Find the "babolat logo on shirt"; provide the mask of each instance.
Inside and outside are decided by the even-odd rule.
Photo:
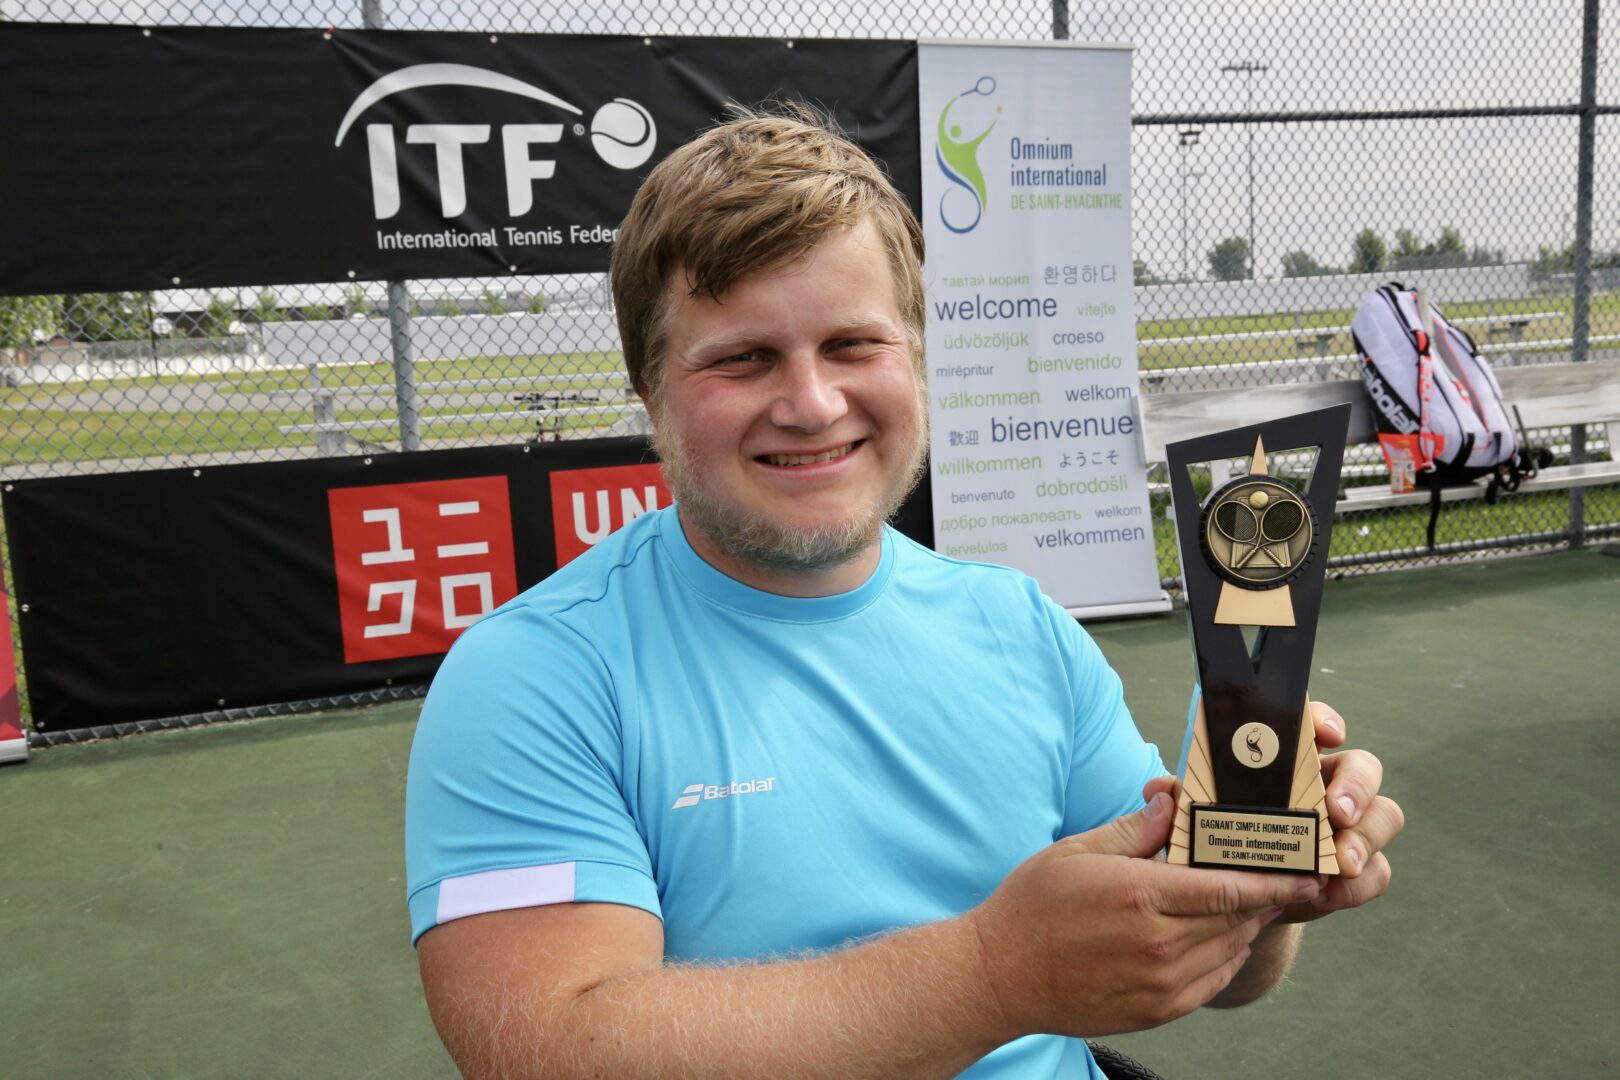
[[[737,782],[733,781],[722,785],[706,785],[699,783],[686,786],[671,808],[680,809],[696,805],[700,801],[726,798],[734,796],[755,794],[774,791],[775,776],[762,779]]]

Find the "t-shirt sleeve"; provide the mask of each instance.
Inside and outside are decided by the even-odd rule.
[[[554,618],[519,607],[491,615],[465,632],[447,656],[429,690],[412,746],[406,786],[405,836],[407,888],[413,942],[435,925],[474,914],[557,903],[597,901],[625,904],[661,914],[647,850],[624,795],[623,743],[611,676],[599,655],[577,634]]]
[[[1090,635],[1068,614],[1048,600],[1050,616],[1069,665],[1069,677],[1073,698],[1074,733],[1062,835],[1082,833],[1143,807],[1141,792],[1147,781],[1166,772],[1156,747],[1143,739],[1125,703],[1122,682]]]

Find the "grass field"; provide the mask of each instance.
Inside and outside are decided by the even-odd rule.
[[[64,394],[110,394],[127,390],[195,386],[242,394],[304,391],[311,386],[307,367],[255,372],[226,372],[188,376],[149,375],[134,377],[95,379],[59,384],[0,387],[0,406],[13,408],[55,400]],[[593,352],[526,356],[497,354],[449,360],[419,360],[415,366],[419,387],[441,382],[497,378],[522,378],[558,374],[600,373],[615,374],[623,371],[621,352]],[[320,366],[320,385],[327,388],[373,387],[392,393],[394,373],[390,362]]]
[[[1314,337],[1306,348],[1297,343],[1291,331],[1350,325],[1353,309],[1302,313],[1298,325],[1290,314],[1190,319],[1168,319],[1138,324],[1139,363],[1142,369],[1290,360],[1304,354],[1315,355]],[[1537,343],[1570,339],[1573,332],[1573,301],[1567,297],[1547,297],[1443,305],[1447,318],[1460,319],[1494,316],[1504,319],[1514,315],[1557,313],[1562,317],[1536,320],[1525,327],[1523,352],[1538,352]],[[1620,294],[1607,293],[1594,296],[1589,310],[1590,334],[1595,337],[1620,333]],[[1272,338],[1237,338],[1185,344],[1155,344],[1163,339],[1268,333],[1280,335]],[[1354,346],[1347,334],[1341,334],[1329,345],[1331,355],[1350,355]],[[1487,324],[1471,323],[1463,325],[1481,346],[1487,344]],[[1543,346],[1539,349],[1567,349],[1567,346]]]
[[[200,453],[266,451],[317,447],[315,432],[283,432],[280,428],[313,422],[310,376],[306,369],[187,376],[152,376],[0,389],[0,462],[25,463],[132,458],[185,458]],[[578,353],[536,357],[507,355],[417,362],[417,384],[426,441],[517,443],[535,434],[536,422],[514,398],[525,380],[572,374],[617,374],[623,370],[620,353]],[[392,365],[378,363],[321,367],[320,387],[337,391],[337,419],[366,441],[385,446],[398,442]],[[473,412],[511,412],[525,415],[444,423],[435,420]],[[590,416],[589,426],[607,428],[626,413]],[[473,387],[446,384],[507,380],[514,385]]]
[[[280,429],[314,422],[310,370],[296,369],[183,376],[144,376],[0,389],[0,462],[20,464],[115,459],[187,458],[200,453],[315,451],[317,435]],[[435,422],[457,414],[522,412],[521,385],[449,386],[440,384],[535,379],[566,374],[615,374],[623,370],[617,351],[550,355],[499,354],[450,360],[419,360],[415,368],[427,444],[512,443],[534,436],[537,427],[527,415],[454,422]],[[1141,369],[1285,361],[1316,350],[1296,343],[1292,314],[1245,317],[1155,320],[1137,325]],[[380,447],[397,445],[392,365],[381,363],[322,366],[317,372],[322,388],[337,390],[337,420],[351,426],[353,436]],[[1573,329],[1572,300],[1564,296],[1449,305],[1448,314],[1457,318],[1555,313],[1561,316],[1532,323],[1525,330],[1524,351],[1537,351],[1537,343],[1569,339]],[[1591,335],[1620,334],[1620,292],[1592,298]],[[1348,309],[1300,315],[1300,329],[1347,325],[1353,312]],[[570,434],[581,435],[619,420],[621,416],[582,416],[564,423]],[[1347,355],[1353,346],[1343,335],[1330,349]],[[1155,344],[1169,338],[1203,337],[1197,343]],[[419,352],[432,353],[432,341],[418,342]],[[1245,334],[1273,334],[1269,337],[1231,337]]]
[[[1299,325],[1291,315],[1278,314],[1190,319],[1170,319],[1139,323],[1138,338],[1145,343],[1158,338],[1203,335],[1217,335],[1259,331],[1291,330],[1300,325],[1304,329],[1348,325],[1355,312],[1352,308],[1301,313]],[[1443,305],[1443,312],[1451,319],[1477,318],[1491,315],[1506,316],[1558,311],[1573,320],[1573,300],[1569,297],[1548,296],[1473,302]],[[1590,316],[1594,324],[1620,318],[1620,294],[1604,293],[1592,296]]]

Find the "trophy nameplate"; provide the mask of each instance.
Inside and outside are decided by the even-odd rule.
[[[1167,858],[1173,863],[1233,869],[1338,874],[1307,689],[1350,406],[1345,405],[1166,445],[1166,456],[1195,657],[1197,685],[1180,767],[1180,788]],[[1217,486],[1200,504],[1189,470],[1194,464],[1246,457],[1248,472]],[[1268,470],[1267,454],[1309,448],[1317,450],[1310,478],[1302,488]],[[1244,641],[1244,627],[1254,627],[1252,647]]]

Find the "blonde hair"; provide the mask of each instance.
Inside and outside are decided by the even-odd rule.
[[[764,112],[733,107],[736,118],[709,130],[677,149],[655,168],[639,190],[620,229],[612,255],[611,280],[627,370],[632,385],[645,396],[656,396],[662,381],[670,275],[681,272],[692,294],[717,298],[743,276],[802,256],[830,231],[872,221],[890,261],[898,305],[915,362],[921,369],[925,312],[922,232],[912,211],[881,168],[869,155],[808,106],[792,103]]]

